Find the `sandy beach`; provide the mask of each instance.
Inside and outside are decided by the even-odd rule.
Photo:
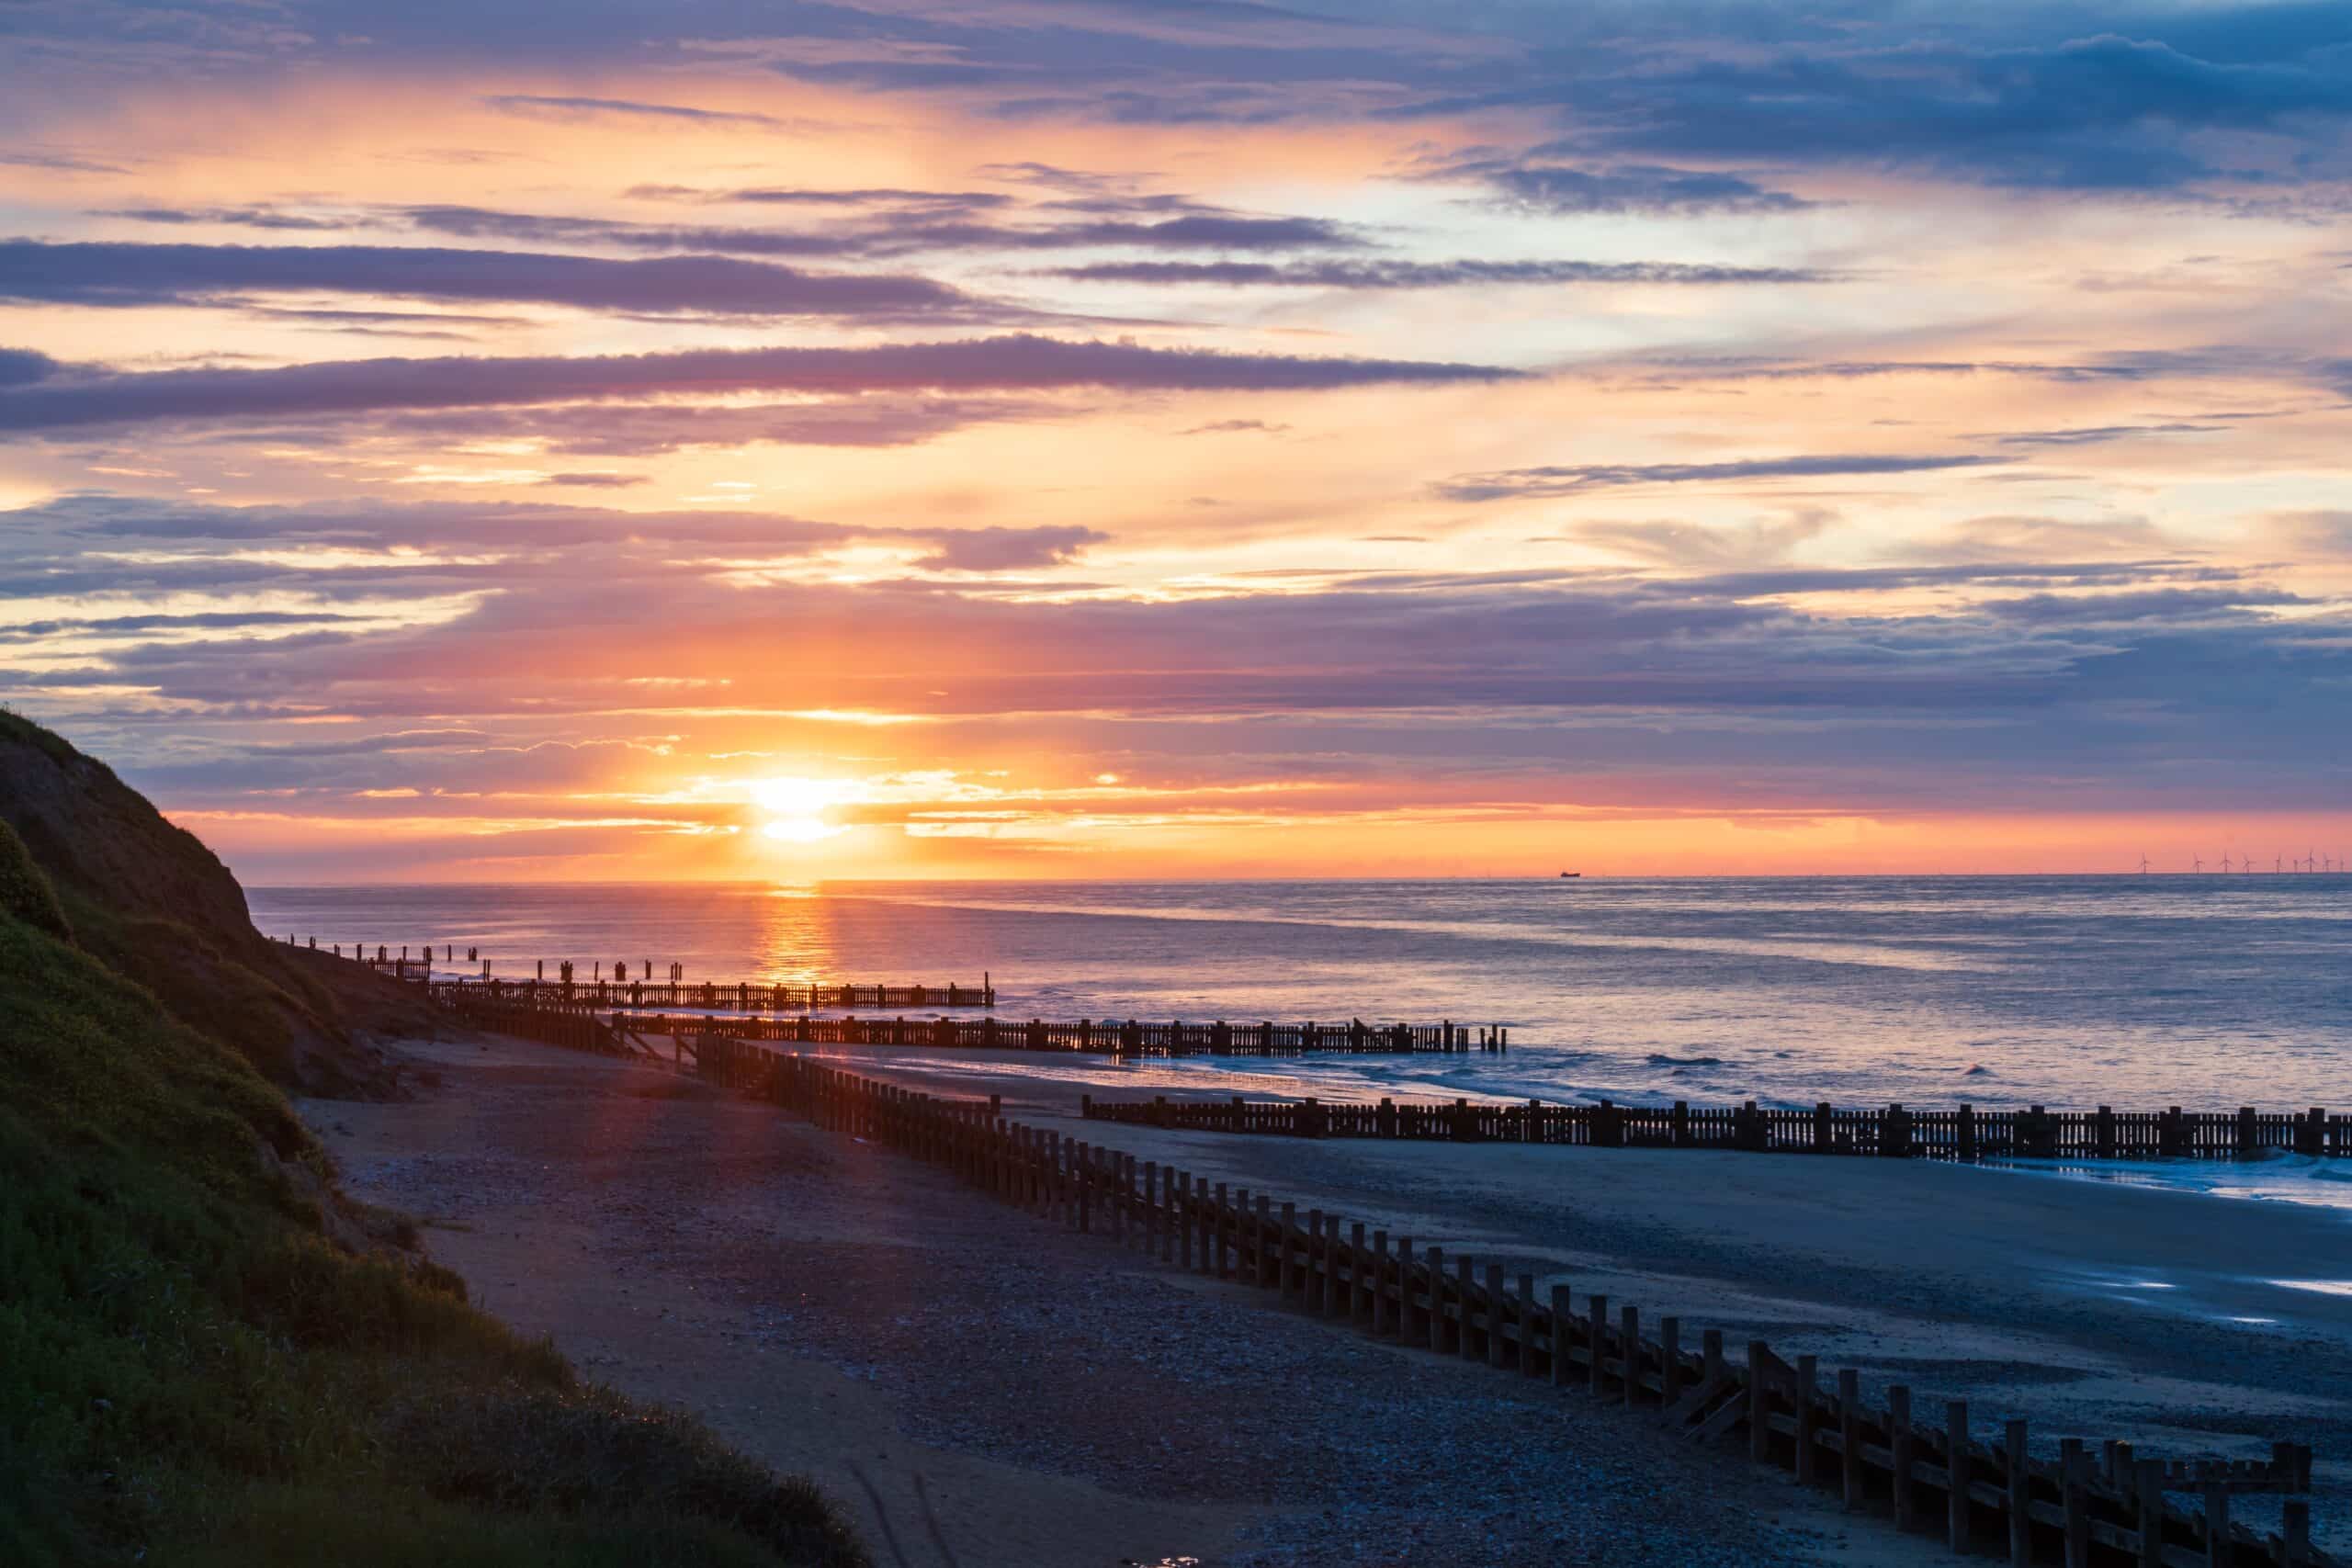
[[[419,1216],[433,1256],[462,1272],[488,1309],[530,1333],[549,1333],[591,1377],[700,1414],[735,1445],[782,1468],[811,1474],[858,1518],[878,1562],[898,1568],[1109,1568],[1120,1564],[1577,1563],[1924,1563],[1943,1555],[1720,1453],[1698,1451],[1644,1417],[1363,1337],[1007,1212],[934,1171],[657,1069],[504,1040],[401,1045],[419,1095],[401,1104],[310,1101],[304,1107],[358,1194]]]
[[[2154,1455],[2264,1458],[2274,1438],[2314,1447],[2319,1539],[2340,1549],[2352,1541],[2352,1224],[2344,1210],[2224,1198],[2070,1176],[1922,1161],[1834,1160],[1721,1153],[1244,1138],[1080,1122],[1076,1088],[1022,1072],[1022,1065],[867,1050],[840,1053],[843,1065],[948,1093],[1001,1092],[1009,1114],[1219,1180],[1280,1194],[1537,1277],[1682,1320],[1686,1340],[1703,1326],[1860,1371],[1866,1390],[1906,1382],[1919,1402],[1967,1398],[1981,1426],[2022,1415],[2044,1445],[2064,1435],[2125,1438]],[[2240,1517],[2267,1517],[2253,1498]]]

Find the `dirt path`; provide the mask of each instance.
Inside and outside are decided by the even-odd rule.
[[[413,1066],[438,1075],[414,1103],[305,1105],[356,1193],[423,1219],[434,1256],[463,1273],[488,1308],[526,1332],[548,1332],[588,1374],[627,1392],[695,1411],[732,1442],[783,1469],[809,1473],[852,1512],[887,1568],[1111,1568],[1119,1564],[1458,1564],[1927,1562],[1941,1553],[1832,1513],[1787,1483],[1670,1438],[1649,1422],[1286,1314],[1251,1292],[1159,1269],[1121,1249],[1013,1215],[924,1167],[662,1073],[519,1043],[407,1045]]]

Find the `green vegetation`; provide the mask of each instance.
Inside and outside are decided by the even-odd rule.
[[[549,1345],[525,1342],[467,1304],[459,1280],[400,1250],[406,1227],[339,1195],[322,1150],[250,1060],[73,942],[48,880],[0,823],[0,1562],[35,1565],[141,1561],[153,1564],[706,1564],[863,1568],[864,1552],[814,1490],[736,1456],[691,1421],[582,1383]],[[101,921],[141,917],[91,906]]]
[[[50,879],[30,855],[14,829],[0,819],[0,913],[23,921],[48,934],[70,941],[73,934]]]

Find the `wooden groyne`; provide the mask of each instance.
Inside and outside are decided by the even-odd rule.
[[[752,1010],[734,1016],[628,1014],[598,1001],[591,990],[522,985],[435,984],[430,993],[461,1017],[481,1026],[533,1034],[517,1021],[533,1013],[589,1018],[603,1010],[614,1013],[608,1027],[639,1035],[692,1036],[707,1033],[740,1040],[809,1045],[878,1045],[1102,1055],[1115,1057],[1293,1056],[1309,1054],[1435,1054],[1504,1050],[1503,1031],[1451,1024],[1372,1026],[1359,1021],[1343,1023],[1192,1024],[1080,1020],[1076,1023],[956,1018],[763,1016]]]
[[[641,1011],[661,1009],[728,1010],[741,1012],[808,1012],[831,1009],[970,1009],[993,1007],[996,996],[991,985],[791,985],[741,982],[732,984],[594,980],[510,981],[492,979],[434,979],[423,981],[435,999],[460,1006],[473,997],[511,999],[520,995],[526,1004],[599,1010]]]
[[[2090,1111],[1984,1111],[1964,1104],[1951,1110],[1843,1109],[1823,1103],[1810,1110],[1761,1109],[1754,1100],[1731,1108],[1619,1105],[1606,1100],[1589,1105],[1430,1102],[1325,1103],[1318,1100],[1171,1100],[1107,1102],[1085,1097],[1081,1114],[1088,1120],[1175,1129],[1293,1136],[1542,1144],[1611,1148],[1697,1148],[1976,1161],[1983,1158],[2134,1159],[2181,1157],[2250,1159],[2269,1152],[2352,1157],[2352,1115],[2315,1108],[2301,1112],[2265,1112],[2247,1106],[2232,1112],[2119,1112],[2105,1105]]]
[[[1565,1282],[1539,1299],[1533,1277],[1454,1255],[1295,1205],[1002,1118],[999,1101],[942,1100],[716,1033],[692,1043],[696,1070],[711,1081],[936,1166],[1040,1222],[1107,1236],[1164,1265],[1258,1289],[1301,1311],[1401,1344],[1650,1415],[1696,1441],[1743,1440],[1750,1458],[1839,1496],[1849,1509],[1883,1511],[1903,1530],[1940,1535],[1954,1551],[2004,1553],[2010,1564],[2063,1563],[2073,1568],[2330,1568],[2310,1540],[2310,1450],[2279,1442],[2267,1461],[2172,1461],[2137,1454],[2128,1442],[2062,1438],[2054,1455],[2036,1455],[2025,1420],[2003,1421],[1996,1442],[1979,1441],[1965,1401],[1947,1402],[1939,1423],[1915,1411],[1907,1385],[1888,1386],[1882,1404],[1866,1401],[1850,1369],[1826,1385],[1815,1357],[1781,1358],[1757,1338],[1733,1361],[1719,1330],[1702,1331],[1693,1352],[1680,1320],[1663,1316],[1647,1331],[1636,1307],[1589,1294],[1580,1312]],[[2251,1493],[2286,1494],[2278,1532],[2257,1533],[2232,1521],[2232,1499]],[[2202,1509],[2178,1508],[2166,1495],[2188,1492]]]
[[[481,965],[478,976],[434,978],[434,968],[457,964],[455,944],[443,944],[438,961],[432,943],[417,948],[352,944],[350,957],[362,965],[393,978],[426,987],[435,999],[459,1003],[477,996],[505,1002],[520,993],[529,1004],[606,1010],[666,1009],[733,1010],[745,1012],[900,1008],[993,1009],[997,995],[988,975],[980,985],[810,984],[804,986],[762,982],[686,982],[680,964],[671,964],[667,980],[653,980],[651,961],[643,961],[642,973],[633,977],[626,962],[616,960],[608,972],[600,966],[583,976],[572,961],[559,961],[552,979],[541,960],[529,978],[508,979],[492,976],[492,962],[469,946],[464,963]],[[344,957],[343,944],[330,943],[330,954]]]

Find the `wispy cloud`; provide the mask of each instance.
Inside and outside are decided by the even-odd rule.
[[[1597,490],[1645,485],[1666,485],[1788,478],[1828,478],[1890,475],[1984,467],[2009,459],[1973,455],[1816,454],[1711,463],[1609,464],[1547,466],[1458,476],[1437,486],[1437,493],[1447,500],[1474,502],[1566,496]]]
[[[775,130],[790,129],[796,122],[759,113],[710,109],[688,106],[604,97],[503,94],[485,96],[481,102],[495,110],[537,118],[572,118],[610,116],[644,120],[667,120],[715,126]]]
[[[1433,262],[1314,262],[1281,264],[1234,262],[1142,262],[1100,263],[1053,270],[1047,275],[1078,281],[1159,285],[1182,284],[1354,289],[1412,289],[1485,286],[1805,284],[1831,281],[1835,275],[1805,268],[1657,262],[1528,261],[1508,262],[1464,260]]]

